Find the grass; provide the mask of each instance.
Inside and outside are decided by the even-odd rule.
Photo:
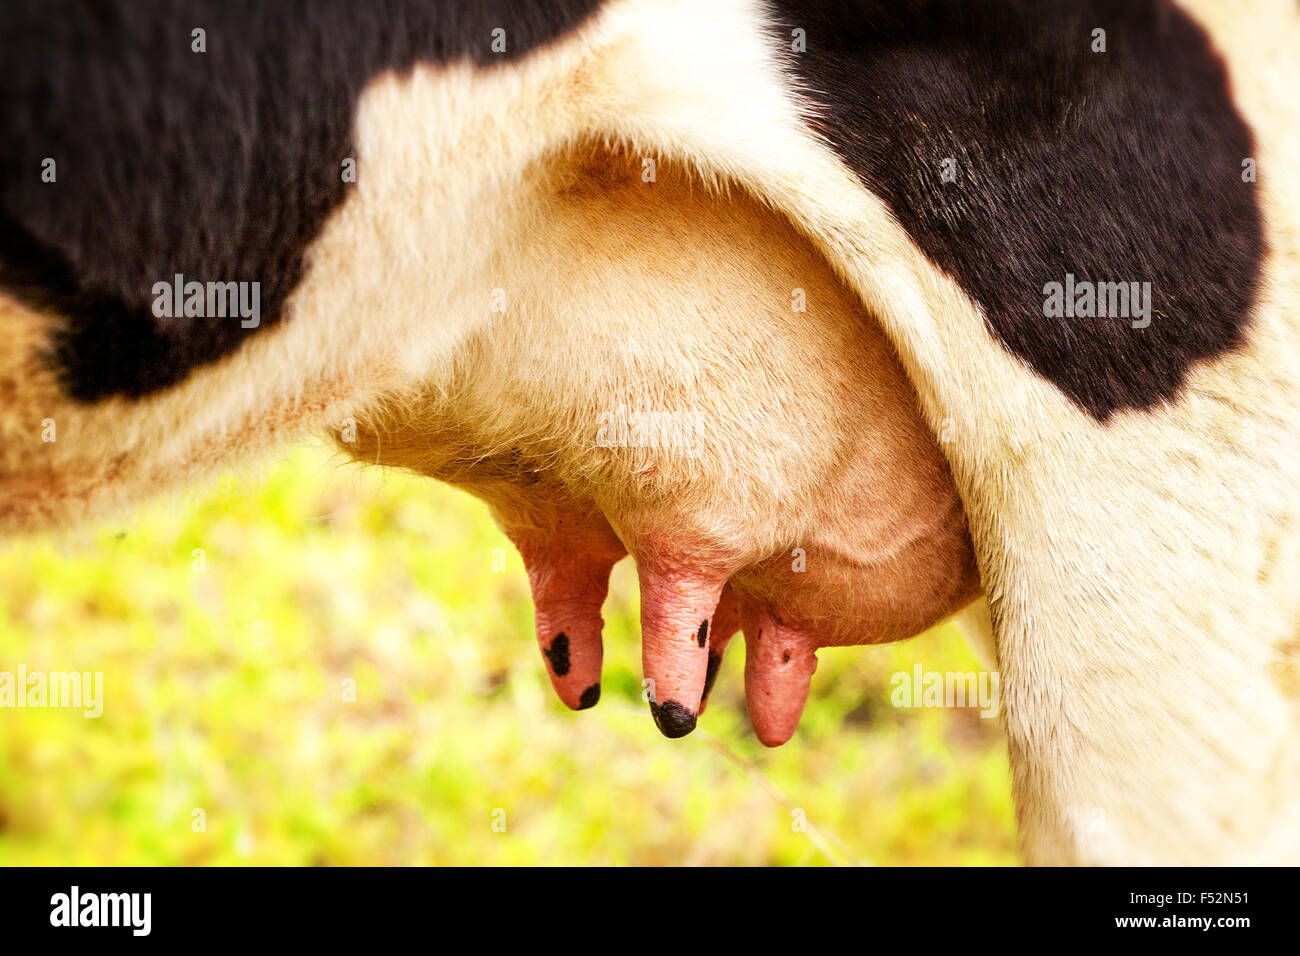
[[[607,608],[604,698],[594,710],[573,714],[554,698],[532,636],[530,598],[521,563],[482,505],[455,490],[404,474],[340,466],[321,448],[301,448],[280,459],[255,481],[230,475],[181,499],[154,503],[75,542],[30,539],[0,548],[0,671],[102,671],[104,710],[97,720],[70,709],[0,709],[0,865],[389,864],[1007,864],[1016,862],[1006,749],[997,723],[964,709],[893,709],[889,676],[920,661],[929,670],[975,670],[975,658],[955,629],[946,625],[899,646],[825,650],[801,729],[787,746],[769,752],[752,737],[743,707],[743,643],[734,643],[699,731],[678,742],[661,738],[641,701],[635,572],[627,560],[617,567]]]

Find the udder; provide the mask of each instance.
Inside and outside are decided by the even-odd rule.
[[[803,236],[786,221],[738,191],[715,193],[661,161],[654,182],[643,182],[638,157],[589,149],[551,159],[538,170],[534,233],[485,282],[505,288],[510,308],[486,319],[462,348],[451,380],[389,400],[362,426],[352,454],[453,482],[485,500],[526,563],[536,608],[537,637],[554,686],[568,707],[589,708],[600,696],[602,605],[611,567],[627,553],[636,561],[641,589],[643,660],[654,721],[666,736],[679,737],[695,728],[729,638],[744,630],[746,698],[755,732],[769,746],[785,742],[796,729],[821,646],[886,642],[912,636],[965,606],[980,590],[962,506],[937,441],[922,418],[915,393],[879,327]]]

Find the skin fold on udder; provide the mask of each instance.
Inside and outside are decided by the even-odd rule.
[[[762,743],[777,746],[794,734],[822,646],[881,643],[910,637],[966,606],[981,590],[965,517],[941,449],[922,417],[914,391],[880,327],[790,223],[737,190],[707,190],[685,172],[661,162],[654,182],[644,182],[636,157],[590,147],[552,158],[537,170],[529,209],[533,232],[509,256],[512,313],[487,319],[461,355],[451,380],[387,403],[359,424],[357,441],[343,447],[360,460],[406,468],[456,485],[483,499],[523,557],[535,602],[537,639],[555,691],[574,710],[593,706],[600,696],[602,606],[612,566],[629,553],[636,562],[641,592],[643,664],[654,722],[667,737],[682,737],[696,726],[731,636],[743,630],[746,645],[745,688],[751,722]]]

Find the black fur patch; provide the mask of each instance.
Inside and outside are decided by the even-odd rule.
[[[71,396],[84,400],[149,394],[181,381],[191,369],[226,355],[256,329],[243,329],[239,319],[154,318],[152,287],[179,274],[198,282],[259,282],[262,328],[280,320],[286,298],[303,276],[303,252],[347,194],[341,162],[355,155],[351,137],[357,97],[367,82],[386,70],[464,58],[482,66],[512,60],[572,29],[598,5],[600,0],[298,0],[184,0],[72,2],[5,0],[0,50],[5,92],[0,104],[0,285],[30,306],[54,311],[68,319],[51,356]],[[41,182],[42,161],[55,159],[57,182]],[[192,52],[192,29],[205,29],[206,53]],[[505,52],[492,52],[492,30],[505,29]]]
[[[1242,342],[1255,294],[1265,246],[1254,184],[1242,182],[1243,160],[1254,155],[1251,134],[1234,109],[1223,65],[1204,34],[1189,18],[1163,0],[773,0],[783,22],[779,42],[789,50],[792,27],[805,29],[807,51],[788,56],[825,115],[817,125],[867,187],[883,198],[919,247],[982,305],[992,330],[1007,347],[1099,421],[1125,408],[1149,408],[1174,395],[1194,363],[1221,355]],[[1136,330],[1127,318],[1045,318],[1045,286],[1069,275],[1091,282],[1150,282],[1150,327]],[[1105,29],[1106,52],[1092,52],[1093,29]],[[953,159],[956,182],[943,182],[943,162]]]

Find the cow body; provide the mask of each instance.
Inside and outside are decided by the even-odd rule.
[[[223,181],[226,162],[197,159],[187,131],[128,66],[205,11],[178,7],[143,34],[100,27],[127,48],[82,51],[112,64],[101,96],[136,90],[154,139],[96,113],[103,157],[60,166],[58,183],[42,183],[40,160],[87,131],[58,123],[57,63],[30,66],[5,130],[0,371],[0,524],[19,531],[83,518],[311,430],[361,423],[360,456],[456,480],[488,498],[528,555],[528,532],[569,515],[595,567],[555,575],[594,588],[601,568],[628,547],[665,613],[647,621],[647,665],[676,696],[703,695],[710,655],[688,640],[712,615],[730,579],[751,627],[787,626],[770,661],[759,643],[751,696],[771,742],[793,729],[787,698],[806,685],[816,644],[903,636],[891,629],[840,636],[812,597],[855,593],[848,577],[790,584],[770,562],[806,537],[818,575],[915,523],[933,561],[916,601],[874,618],[920,628],[970,599],[965,527],[993,617],[1023,846],[1033,862],[1213,862],[1287,859],[1300,842],[1297,754],[1300,460],[1295,438],[1300,252],[1300,120],[1293,97],[1300,19],[1293,4],[992,4],[984,13],[901,7],[617,0],[594,10],[500,9],[506,47],[497,55],[489,19],[476,20],[425,50],[364,35],[364,61],[320,59],[340,39],[304,15],[301,63],[273,44],[251,60],[254,75],[279,60],[327,72],[325,102],[228,97],[230,147],[267,180]],[[679,178],[675,206],[707,226],[681,237],[700,256],[718,231],[738,241],[723,287],[749,305],[737,316],[706,294],[691,327],[680,291],[657,304],[664,236],[642,250],[626,221],[588,246],[568,213],[580,193],[617,223],[621,189],[657,187],[659,168]],[[590,412],[649,394],[648,410],[706,410],[716,445],[703,470],[678,454],[592,447]],[[269,293],[259,329],[167,321],[151,314],[148,288],[178,272],[202,281],[260,279]],[[1048,319],[1039,307],[1044,288],[1069,276],[1151,283],[1151,322]],[[590,611],[556,610],[586,620],[563,669],[551,633],[539,633],[565,701],[581,704],[593,671]],[[688,344],[638,352],[611,339],[593,362],[572,335],[610,333],[623,320]],[[874,401],[889,427],[831,409],[874,399],[856,366],[885,371]],[[757,427],[782,366],[808,391]],[[286,124],[308,145],[286,166],[257,151]],[[145,149],[183,182],[152,205]],[[870,478],[929,492],[891,512]],[[791,318],[790,270],[807,276],[808,322]],[[806,241],[806,250],[759,283],[755,262]],[[896,352],[900,375],[872,344],[876,328]],[[523,505],[538,472],[548,506]],[[949,487],[961,498],[962,521],[951,521]],[[751,321],[765,302],[785,320]],[[102,225],[123,200],[132,217]],[[495,381],[480,371],[510,355]],[[356,183],[333,178],[353,159]],[[728,351],[728,339],[771,354]],[[1112,45],[1094,53],[1096,27]]]

